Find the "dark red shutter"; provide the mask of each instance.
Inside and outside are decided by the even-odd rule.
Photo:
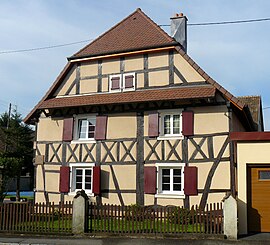
[[[111,90],[115,90],[120,88],[120,77],[112,77],[111,80]]]
[[[73,118],[66,118],[64,119],[63,128],[63,141],[72,141],[73,137],[73,120],[74,122]]]
[[[149,123],[148,132],[148,136],[151,137],[155,137],[159,136],[159,116],[158,112],[150,112],[148,118],[148,125]]]
[[[101,171],[100,166],[94,166],[93,169],[93,191],[92,191],[95,195],[99,195],[100,193],[100,173]]]
[[[156,167],[152,166],[148,166],[150,167],[144,167],[144,192],[147,194],[156,194],[156,184],[157,186],[156,179]]]
[[[192,111],[183,111],[182,114],[182,134],[185,136],[193,136],[194,134],[194,112]]]
[[[61,166],[60,169],[60,178],[59,191],[63,193],[65,193],[69,192],[70,176],[70,167],[66,166]]]
[[[197,182],[197,175],[198,175],[197,171],[197,167],[193,167],[195,166],[191,167],[184,167],[184,191],[185,195],[190,195],[188,196],[194,195],[198,195]]]
[[[133,88],[134,86],[134,76],[132,75],[128,75],[126,76],[125,77],[125,88]]]
[[[96,116],[96,122],[95,135],[95,139],[98,140],[104,140],[106,139],[107,125],[107,116],[103,116],[105,115],[101,116]]]

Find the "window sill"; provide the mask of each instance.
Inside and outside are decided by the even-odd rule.
[[[86,192],[87,196],[92,197],[94,197],[94,193],[90,192]],[[69,191],[68,196],[75,196],[76,194],[76,192],[70,192]]]
[[[184,136],[183,135],[179,135],[175,136],[171,135],[169,136],[161,136],[157,137],[157,140],[169,140],[180,139],[184,139]]]
[[[175,199],[184,199],[185,197],[185,195],[183,194],[166,194],[158,193],[160,194],[155,194],[155,197],[158,198]]]
[[[71,143],[72,144],[89,143],[96,143],[96,140],[94,139],[86,139],[78,140],[80,139],[76,140],[72,140]]]

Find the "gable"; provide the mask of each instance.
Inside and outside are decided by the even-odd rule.
[[[53,105],[54,108],[58,107],[72,106],[73,99],[68,99],[68,105],[64,102],[65,97],[81,95],[90,103],[92,96],[89,102],[89,95],[101,94],[110,92],[110,77],[115,74],[122,78],[125,74],[131,72],[134,78],[135,95],[139,90],[154,89],[180,87],[184,89],[190,86],[196,88],[196,98],[203,97],[200,93],[201,86],[210,85],[214,91],[219,91],[222,97],[230,101],[237,110],[244,114],[247,113],[245,109],[245,104],[230,93],[214,80],[193,61],[183,50],[180,44],[173,39],[139,9],[91,43],[68,59],[70,60],[53,85],[39,103],[29,114],[24,121],[29,123],[32,118],[38,117],[40,111],[46,109],[46,106]],[[107,96],[117,101],[117,96],[123,97],[124,95],[117,95]],[[105,101],[102,95],[102,104],[111,104],[110,100]],[[142,97],[135,100],[142,102]],[[112,37],[122,37],[121,40]],[[144,101],[148,101],[147,95]],[[83,97],[79,100],[85,101]],[[59,101],[63,98],[63,103]],[[78,106],[84,104],[80,102]]]

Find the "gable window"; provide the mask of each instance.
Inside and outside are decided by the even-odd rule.
[[[181,116],[182,111],[180,110],[169,110],[167,111],[161,111],[160,114],[160,137],[173,137],[182,136],[182,132],[181,134],[182,128],[182,114]]]
[[[184,197],[184,164],[179,163],[175,164],[159,163],[161,164],[157,164],[157,174],[158,186],[157,197],[165,197],[172,196],[177,198],[181,198]]]
[[[135,90],[135,73],[127,73],[123,74],[111,75],[109,79],[109,91],[112,92],[131,91]]]
[[[71,179],[70,177],[71,185],[70,183],[71,189],[70,187],[70,192],[75,193],[80,190],[84,189],[86,193],[90,194],[94,191],[92,191],[93,187],[93,168],[94,164],[86,164],[80,163],[82,164],[70,164],[71,170]]]
[[[96,116],[79,116],[81,117],[77,117],[75,121],[76,123],[74,135],[76,140],[94,140],[95,134],[96,120]]]

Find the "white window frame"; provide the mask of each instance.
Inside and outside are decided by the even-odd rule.
[[[116,92],[120,92],[135,91],[136,87],[135,89],[136,74],[134,72],[132,73],[117,74],[111,75],[109,77],[109,92],[112,93]],[[133,87],[131,88],[125,88],[125,77],[127,76],[131,76],[129,75],[133,75],[134,79],[133,77]],[[115,77],[119,77],[120,79],[119,89],[112,89],[112,78],[114,78]]]
[[[117,74],[113,75],[110,75],[109,78],[109,92],[113,93],[116,92],[121,92],[122,88],[122,78],[121,74]],[[115,78],[113,77],[118,77],[120,78],[119,85],[119,89],[112,89],[112,78]]]
[[[135,89],[135,79],[136,81],[135,73],[124,73],[123,76],[122,87],[123,91],[134,91]],[[125,78],[126,76],[130,76],[133,75],[133,87],[131,88],[125,88]]]
[[[159,140],[168,139],[179,138],[183,138],[182,129],[182,109],[174,109],[170,110],[163,110],[159,111],[159,131],[160,133],[158,138]],[[180,117],[180,133],[178,134],[173,134],[173,115],[179,115]],[[170,115],[170,128],[172,133],[168,134],[165,134],[164,131],[164,118],[166,115]]]
[[[157,170],[157,192],[155,196],[155,197],[160,198],[170,198],[181,199],[185,198],[184,189],[184,171],[185,163],[173,163],[175,164],[169,163],[158,163],[156,164]],[[166,191],[162,191],[162,169],[171,169],[170,174],[170,184],[172,189],[173,187],[173,177],[172,170],[175,169],[181,169],[181,191],[172,191],[174,190]]]
[[[91,169],[91,190],[86,190],[84,189],[86,194],[90,196],[94,196],[94,193],[92,192],[93,188],[93,167],[96,165],[93,163],[71,163],[73,164],[69,164],[70,168],[70,190],[69,194],[71,195],[75,195],[77,191],[79,191],[82,189],[76,189],[76,184],[75,179],[76,169],[84,169],[85,172],[85,169]],[[85,185],[85,181],[83,178],[83,185]]]
[[[85,115],[74,115],[75,120],[74,120],[73,137],[73,141],[70,143],[79,143],[88,142],[86,143],[93,142],[93,143],[95,142],[95,138],[79,138],[79,120],[83,119],[87,119],[87,120],[91,119],[96,121],[96,114],[90,114]],[[88,132],[89,128],[87,125],[87,129],[86,134],[88,137]],[[96,127],[96,123],[95,126]],[[94,129],[96,130],[96,128]]]

